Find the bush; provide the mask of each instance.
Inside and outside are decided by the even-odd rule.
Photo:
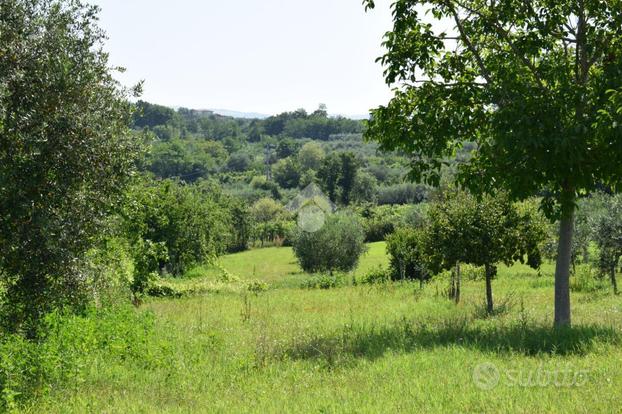
[[[269,242],[276,246],[291,245],[291,235],[292,229],[296,224],[290,220],[275,220],[257,224],[255,230],[255,236],[260,242],[263,247],[266,242]]]
[[[393,217],[387,216],[375,216],[364,221],[365,237],[365,242],[373,242],[384,241],[388,236],[394,232],[396,227],[396,223]]]
[[[268,290],[269,287],[268,284],[262,281],[258,280],[251,280],[247,282],[246,283],[246,290],[253,293],[257,294]]]
[[[422,241],[423,234],[421,230],[409,228],[400,228],[387,239],[387,252],[390,257],[391,278],[394,280],[400,280],[411,279],[418,280],[422,283],[431,277],[425,258]]]
[[[353,270],[357,266],[360,256],[367,250],[364,241],[364,233],[362,227],[356,218],[352,215],[338,214],[329,217],[323,227],[315,233],[309,233],[296,228],[293,238],[293,246],[294,252],[303,270],[313,273],[318,272],[332,272],[336,270],[346,272]]]
[[[221,196],[207,185],[186,185],[170,180],[166,180],[135,187],[129,197],[129,201],[124,212],[126,236],[132,246],[135,263],[135,287],[145,286],[140,279],[149,279],[149,274],[166,271],[174,275],[180,275],[195,265],[202,263],[224,252],[233,237],[229,230],[230,226],[233,222],[231,211],[222,206]],[[241,245],[245,236],[234,236],[241,239]]]
[[[83,288],[73,294],[82,298],[82,306],[73,309],[79,312],[92,305],[99,307],[127,303],[131,295],[131,286],[133,281],[134,265],[130,247],[124,239],[116,237],[107,237],[99,242],[96,246],[87,252],[84,259],[83,272]],[[0,300],[3,294],[2,288],[0,288]]]
[[[303,288],[312,289],[329,289],[344,286],[345,284],[345,278],[343,274],[330,275],[324,274],[314,276],[309,279],[303,284]]]
[[[228,220],[227,220],[229,236],[226,250],[229,253],[233,253],[247,250],[251,241],[254,223],[252,216],[248,207],[240,200],[236,198],[231,198],[224,207],[227,211]]]
[[[363,278],[359,281],[363,284],[380,284],[390,282],[392,279],[390,270],[385,269],[381,266],[378,266],[370,271],[362,277]]]

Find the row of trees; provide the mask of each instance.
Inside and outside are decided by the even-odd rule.
[[[414,226],[403,227],[388,238],[387,250],[391,258],[391,266],[394,279],[416,279],[422,282],[444,270],[454,271],[461,263],[484,267],[485,273],[487,312],[493,313],[492,281],[496,274],[496,267],[499,262],[509,265],[517,261],[525,262],[534,268],[539,268],[541,261],[541,248],[546,236],[546,223],[532,203],[517,205],[511,202],[507,195],[502,193],[480,199],[464,192],[446,193],[430,207],[425,216]],[[452,282],[452,294],[459,300],[459,280]]]
[[[537,269],[541,263],[541,250],[547,236],[547,221],[538,211],[536,201],[514,204],[504,192],[479,199],[465,192],[453,190],[440,193],[435,201],[426,209],[413,209],[407,212],[402,210],[399,225],[387,227],[382,237],[387,236],[387,251],[390,257],[391,278],[395,280],[415,279],[422,283],[443,271],[459,269],[461,263],[485,268],[486,297],[487,311],[491,314],[494,310],[492,281],[496,275],[496,267],[500,262],[510,265],[517,261],[524,262]],[[357,214],[342,213],[329,217],[320,231],[310,232],[298,229],[292,238],[294,251],[302,268],[309,272],[351,271],[356,267],[360,255],[364,252],[365,228],[360,222],[368,223],[375,215],[373,209],[364,209]],[[459,276],[453,280],[451,293],[459,301]],[[389,215],[391,211],[383,211],[382,216]]]
[[[158,138],[165,141],[175,138],[189,138],[212,139],[221,141],[229,139],[256,142],[264,135],[278,137],[290,137],[296,139],[308,139],[324,141],[329,140],[332,136],[342,134],[360,134],[363,130],[363,122],[342,117],[329,117],[326,107],[322,105],[315,111],[309,114],[303,108],[292,112],[286,112],[263,119],[247,119],[222,116],[209,111],[181,108],[177,110],[167,107],[143,101],[139,101],[132,119],[134,128],[152,131]]]

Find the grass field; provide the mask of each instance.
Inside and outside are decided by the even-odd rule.
[[[419,290],[418,284],[359,285],[326,290],[312,290],[293,287],[300,274],[289,248],[269,248],[223,257],[222,264],[238,276],[263,279],[276,288],[257,294],[222,293],[172,300],[154,300],[140,309],[155,313],[161,341],[157,346],[164,356],[157,363],[146,367],[129,361],[112,363],[103,360],[93,366],[78,388],[53,390],[49,397],[29,408],[31,412],[69,413],[96,412],[116,413],[151,412],[305,412],[320,413],[343,412],[475,412],[480,413],[621,412],[622,402],[622,301],[604,287],[593,292],[572,292],[574,327],[570,330],[552,331],[553,279],[548,265],[541,276],[525,267],[502,268],[493,286],[499,313],[492,317],[483,315],[484,283],[480,280],[464,280],[462,303],[457,306],[443,297],[446,280],[438,280]],[[386,262],[383,243],[372,245],[358,272]],[[204,277],[211,277],[209,269],[203,269]]]
[[[291,247],[272,247],[268,248],[251,250],[225,256],[220,259],[220,264],[234,275],[244,280],[257,279],[264,281],[273,287],[298,287],[308,276],[299,267]],[[368,251],[362,256],[355,274],[364,274],[371,269],[380,265],[385,266],[389,263],[385,250],[386,246],[385,242],[368,243]],[[219,271],[213,267],[207,266],[200,266],[188,273],[187,278],[202,278],[213,279],[219,275]]]

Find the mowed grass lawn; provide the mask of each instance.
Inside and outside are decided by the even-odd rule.
[[[502,268],[492,287],[500,313],[492,317],[483,316],[484,284],[481,280],[464,280],[462,302],[457,306],[444,297],[447,280],[437,280],[420,289],[417,283],[350,286],[328,290],[313,290],[289,287],[299,271],[289,248],[269,248],[223,257],[222,264],[241,277],[258,278],[280,287],[256,294],[221,293],[181,299],[151,301],[139,310],[155,313],[165,355],[159,363],[148,365],[103,361],[92,369],[78,388],[53,390],[51,396],[30,408],[30,412],[75,413],[92,412],[123,413],[253,412],[366,413],[413,412],[438,413],[576,413],[622,413],[622,301],[605,287],[592,292],[572,292],[574,328],[558,332],[552,330],[553,281],[550,264],[540,275],[523,266]],[[383,244],[373,244],[358,271],[386,262]]]

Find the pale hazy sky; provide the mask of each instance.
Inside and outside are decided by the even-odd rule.
[[[110,53],[112,64],[127,67],[127,72],[119,77],[127,87],[142,79],[146,81],[143,99],[156,103],[200,109],[227,109],[271,114],[303,107],[310,111],[316,109],[319,103],[325,103],[330,113],[366,114],[370,108],[386,103],[391,95],[383,80],[381,66],[374,61],[382,52],[382,35],[392,27],[388,0],[377,0],[377,9],[366,13],[360,0],[91,0],[102,8],[100,25],[107,31],[109,38],[106,48]]]

